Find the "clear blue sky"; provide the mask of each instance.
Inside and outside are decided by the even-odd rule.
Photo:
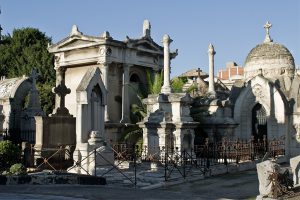
[[[0,24],[2,25],[4,34],[11,33],[14,28],[29,27],[35,27],[46,33],[55,43],[67,36],[71,30],[73,24],[78,25],[80,31],[87,35],[97,36],[108,30],[113,38],[119,40],[124,40],[127,34],[130,38],[139,38],[142,33],[142,24],[144,19],[149,19],[152,26],[152,36],[158,44],[166,32],[173,40],[171,50],[179,49],[179,54],[176,59],[172,61],[172,76],[178,75],[190,69],[199,67],[208,72],[207,48],[210,42],[215,46],[216,53],[215,60],[216,70],[223,68],[228,61],[234,61],[243,66],[246,57],[250,50],[264,40],[265,32],[263,26],[268,19],[273,25],[270,33],[274,41],[285,45],[294,56],[296,64],[300,65],[300,1],[294,0],[275,1],[271,0],[200,0],[188,0],[184,1],[176,0],[88,0],[81,1],[77,0],[53,0],[49,1],[33,0],[20,1],[14,0],[0,0],[2,11],[0,18]]]

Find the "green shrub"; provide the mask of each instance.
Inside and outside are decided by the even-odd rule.
[[[22,163],[16,163],[18,164],[13,164],[10,168],[9,170],[10,174],[17,175],[25,175],[27,174],[26,167],[21,164]]]
[[[20,162],[21,154],[21,150],[18,146],[7,140],[8,141],[0,141],[0,170],[4,170],[9,168],[12,165],[16,163]]]

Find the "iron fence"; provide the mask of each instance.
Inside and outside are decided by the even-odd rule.
[[[267,151],[270,157],[275,157],[285,155],[285,149],[284,138],[268,140],[265,138],[256,141],[252,138],[251,140],[239,140],[241,139],[232,140],[224,138],[221,142],[210,142],[207,138],[204,144],[200,145],[195,145],[194,148],[178,150],[180,148],[160,147],[156,147],[150,148],[146,146],[142,148],[134,145],[126,144],[112,144],[107,146],[113,153],[113,161],[109,160],[105,155],[96,149],[81,153],[74,151],[75,146],[61,146],[53,148],[36,148],[31,146],[28,150],[26,155],[24,152],[24,160],[32,159],[29,163],[33,163],[32,157],[35,157],[34,166],[39,169],[50,169],[55,171],[78,168],[82,169],[86,174],[107,177],[121,177],[134,186],[137,184],[137,170],[145,170],[145,166],[151,166],[155,163],[158,172],[162,173],[165,181],[168,181],[175,178],[184,178],[196,174],[205,174],[210,171],[212,166],[217,165],[227,165],[231,163],[240,163],[246,161],[253,161],[262,158]],[[103,166],[103,162],[107,170],[97,171],[97,167],[104,167],[96,164],[93,173],[86,170],[86,166],[87,160],[97,162],[100,158]],[[73,157],[77,156],[78,159],[74,164]]]
[[[268,152],[269,156],[275,158],[279,156],[285,155],[285,147],[284,138],[275,139],[269,140],[265,137],[260,140],[254,140],[254,138],[247,140],[236,139],[234,140],[223,138],[223,140],[219,142],[211,142],[207,139],[205,140],[205,144],[201,145],[194,145],[194,151],[196,155],[197,161],[200,165],[205,165],[208,167],[212,165],[222,164],[226,165],[230,163],[238,163],[246,161],[252,161],[257,159],[261,159]]]
[[[22,131],[18,129],[4,129],[0,131],[0,138],[2,138],[4,140],[10,140],[16,143],[27,142],[34,144],[35,142],[35,130],[22,130]]]

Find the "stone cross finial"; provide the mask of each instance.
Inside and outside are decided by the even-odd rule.
[[[34,87],[36,84],[36,80],[39,75],[40,75],[35,68],[33,69],[32,70],[30,77],[32,79],[33,85]]]
[[[270,32],[269,34],[270,29],[272,26],[272,24],[267,21],[265,25],[264,26],[264,27],[266,31],[266,36],[264,42],[264,43],[271,42],[273,41],[270,36]]]
[[[53,87],[53,92],[57,94],[60,98],[60,105],[57,109],[56,115],[69,115],[69,111],[68,110],[65,106],[65,97],[66,95],[71,93],[71,91],[70,89],[66,87],[65,82],[65,68],[60,68],[59,71],[59,75],[61,80],[60,81],[59,85],[54,88]]]
[[[54,92],[60,97],[60,108],[64,108],[65,106],[65,96],[68,94],[70,94],[71,90],[64,85],[66,84],[62,84],[61,82],[61,84],[54,88]]]
[[[199,68],[195,71],[198,72],[198,77],[199,79],[202,71],[202,70]]]

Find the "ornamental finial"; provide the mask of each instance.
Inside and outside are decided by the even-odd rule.
[[[266,31],[266,36],[264,42],[264,43],[273,42],[273,41],[270,36],[270,32],[269,34],[270,29],[272,26],[271,22],[270,24],[269,21],[267,21],[265,25],[264,26],[264,27]]]

